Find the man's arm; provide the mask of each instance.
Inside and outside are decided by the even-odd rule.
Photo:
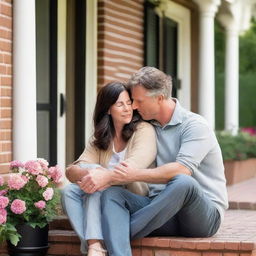
[[[124,182],[125,181],[128,183],[136,181],[147,182],[147,183],[164,184],[166,183],[175,176],[179,174],[182,174],[191,175],[191,171],[186,167],[177,162],[174,162],[163,165],[162,166],[150,169],[137,169],[130,166],[124,162],[122,164],[116,167],[113,176],[112,174],[111,185],[116,185]]]

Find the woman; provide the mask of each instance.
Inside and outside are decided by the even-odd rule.
[[[104,168],[104,171],[109,172],[122,161],[132,164],[134,167],[145,168],[149,166],[154,162],[156,154],[156,141],[154,129],[151,125],[141,120],[138,114],[133,114],[132,103],[129,93],[126,88],[125,84],[118,82],[112,82],[101,88],[98,94],[93,118],[94,122],[94,136],[80,157],[71,165],[66,169],[66,176],[73,183],[66,186],[62,192],[62,204],[73,227],[81,241],[81,250],[83,254],[88,249],[88,256],[96,256],[105,255],[106,252],[104,248],[103,238],[101,228],[100,191],[88,194],[84,190],[81,184],[88,171],[95,171],[96,168]],[[143,183],[136,182],[131,184],[125,185],[130,191],[141,195],[146,195],[147,186]]]

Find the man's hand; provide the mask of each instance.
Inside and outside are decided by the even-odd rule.
[[[97,191],[102,190],[110,186],[110,182],[111,178],[110,171],[102,168],[95,168],[97,169],[93,169],[89,170],[87,175],[86,175],[79,181],[77,183],[81,189],[87,193],[91,194]]]
[[[136,181],[136,178],[138,171],[136,168],[134,168],[129,164],[125,162],[121,162],[118,166],[115,167],[114,172],[114,177],[113,175],[114,181],[115,183],[124,184],[130,183]]]

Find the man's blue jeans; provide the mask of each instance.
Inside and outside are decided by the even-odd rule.
[[[157,196],[151,199],[147,197],[139,196],[119,187],[112,187],[104,191],[101,196],[102,214],[102,227],[104,239],[109,255],[116,256],[131,256],[130,239],[139,238],[152,235],[157,236],[175,236],[198,237],[208,237],[214,235],[217,231],[220,225],[220,216],[216,207],[212,201],[208,199],[195,179],[187,175],[177,175],[168,183],[165,189],[160,192]]]

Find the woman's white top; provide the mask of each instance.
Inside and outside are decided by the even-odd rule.
[[[113,154],[110,159],[108,166],[108,169],[114,169],[114,167],[120,163],[120,162],[124,160],[125,155],[126,151],[126,147],[123,151],[119,152],[116,152],[113,144]]]

